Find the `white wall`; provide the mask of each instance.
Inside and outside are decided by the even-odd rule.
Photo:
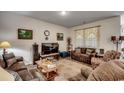
[[[115,50],[116,49],[116,45],[114,45],[111,41],[111,36],[114,35],[119,36],[120,34],[120,17],[115,17],[107,19],[99,21],[98,21],[83,25],[77,26],[76,26],[70,29],[74,32],[72,33],[73,43],[74,47],[75,45],[75,31],[73,30],[79,29],[83,29],[84,28],[96,26],[101,25],[100,30],[100,37],[99,48],[97,49],[102,48],[106,49],[105,50],[105,51],[114,49]]]
[[[60,47],[59,48],[60,51],[66,50],[66,38],[68,37],[69,29],[66,28],[61,26],[56,25],[42,21],[34,19],[29,17],[23,16],[18,15],[9,13],[7,12],[0,12],[0,42],[6,40],[10,42],[12,46],[12,48],[8,50],[15,53],[15,55],[19,56],[23,56],[26,62],[26,64],[31,64],[32,62],[32,45],[35,41],[36,42],[39,44],[39,52],[41,51],[40,48],[41,50],[40,46],[41,48],[41,43],[48,42],[52,43],[57,42],[58,42]],[[33,30],[33,40],[18,40],[17,34],[17,30],[18,28],[22,28],[29,29]],[[64,41],[57,41],[56,37],[56,33],[64,33]],[[45,40],[44,31],[45,30],[49,30],[50,32],[49,40]]]
[[[120,19],[121,29],[121,35],[124,35],[124,29],[123,31],[124,27],[124,14],[120,16],[122,17]],[[124,42],[122,42],[121,48],[124,48]]]

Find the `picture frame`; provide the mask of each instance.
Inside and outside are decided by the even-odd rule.
[[[18,32],[18,39],[26,39],[30,40],[33,39],[33,30],[25,29],[20,29],[19,27]]]
[[[62,41],[64,38],[64,34],[62,33],[57,33],[57,39],[58,41]]]
[[[99,53],[102,54],[104,54],[104,49],[99,49]]]

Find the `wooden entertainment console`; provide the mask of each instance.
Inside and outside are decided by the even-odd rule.
[[[59,60],[59,53],[53,53],[49,54],[41,55],[41,59],[43,59],[49,57],[53,57],[58,60]]]

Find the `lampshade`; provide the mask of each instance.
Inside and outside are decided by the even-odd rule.
[[[116,40],[116,36],[111,36],[111,41],[112,41]]]
[[[124,40],[124,36],[120,36],[119,39],[120,40]]]
[[[11,46],[9,42],[5,41],[3,41],[2,43],[1,41],[0,47],[3,48],[10,48]]]

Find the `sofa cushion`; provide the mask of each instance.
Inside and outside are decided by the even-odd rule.
[[[89,58],[90,56],[86,54],[80,54],[81,59],[82,57]]]
[[[119,58],[121,54],[122,53],[116,52],[118,51],[110,50],[112,51],[107,51],[104,56],[103,59],[103,60],[107,62],[108,61],[112,60],[113,59],[119,59]]]
[[[92,54],[94,50],[92,49],[87,49],[86,52],[87,55],[91,55]]]
[[[33,76],[27,71],[29,70],[22,70],[18,71],[19,76],[23,79],[21,80],[27,81],[33,79]]]
[[[21,62],[16,62],[7,68],[13,70],[14,71],[23,70],[21,69],[26,69],[27,68],[23,61],[19,61]]]
[[[97,58],[93,57],[91,60],[91,64],[93,69],[94,69],[100,65],[101,63],[106,62],[101,58]]]
[[[12,64],[16,63],[16,58],[14,57],[12,58],[7,60],[7,64],[9,68]]]
[[[4,54],[3,56],[6,63],[9,68],[13,63],[15,63],[17,61],[15,55],[12,53],[7,53],[9,54]]]
[[[114,60],[113,61],[105,62],[99,65],[96,69],[92,71],[87,80],[96,81],[111,81],[124,80],[124,63],[120,61]]]
[[[86,48],[81,48],[81,52],[82,54],[86,54]]]
[[[76,48],[78,49],[75,49],[75,53],[81,53],[81,49],[80,48]]]
[[[87,66],[85,66],[81,68],[81,73],[85,78],[89,78],[88,77],[92,71],[92,68]]]

